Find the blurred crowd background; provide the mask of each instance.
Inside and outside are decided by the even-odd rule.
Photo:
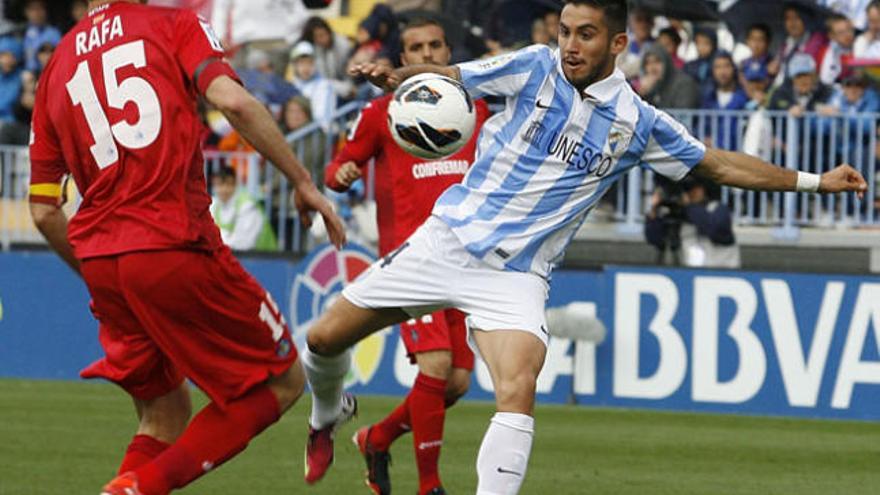
[[[630,46],[618,62],[633,87],[649,102],[663,109],[695,109],[723,111],[778,111],[794,117],[861,119],[880,110],[874,71],[880,64],[880,0],[675,0],[633,0],[629,23]],[[264,102],[289,136],[309,126],[313,147],[297,139],[299,155],[312,170],[322,170],[334,148],[319,143],[343,139],[334,125],[340,108],[377,97],[381,90],[346,73],[351,65],[368,61],[399,65],[401,46],[399,34],[407,20],[429,17],[443,24],[455,62],[497,55],[532,44],[556,45],[561,1],[551,0],[153,0],[151,4],[192,8],[209,20],[248,89]],[[87,13],[86,0],[0,0],[0,145],[27,145],[36,84],[62,35]],[[251,148],[215,110],[204,107],[205,149],[218,152],[251,152]],[[743,149],[743,123],[731,118],[724,120],[694,120],[687,123],[709,144],[729,149]],[[212,175],[235,176],[239,183],[247,182],[247,159],[224,157]],[[774,148],[784,145],[778,140],[748,150],[772,160]],[[776,131],[762,120],[753,131],[758,141]],[[811,124],[814,132],[823,131],[820,119]],[[864,129],[877,129],[873,114]],[[281,202],[276,198],[269,208],[277,211]],[[268,213],[274,226],[280,213]],[[866,143],[862,136],[855,136],[853,142]],[[340,200],[342,209],[351,197]]]

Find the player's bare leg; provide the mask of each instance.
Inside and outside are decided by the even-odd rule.
[[[182,432],[175,432],[184,416],[188,418],[189,397],[185,384],[169,394],[157,400],[135,402],[141,418],[139,432],[154,432],[169,440],[173,436],[177,438],[152,460],[127,470],[107,485],[102,493],[108,495],[163,495],[188,484],[244,450],[251,439],[280,418],[281,414],[292,406],[303,392],[306,376],[297,360],[283,373],[272,378],[222,407],[213,402],[207,405]]]
[[[360,308],[341,296],[308,332],[307,346],[302,353],[302,358],[312,393],[312,410],[309,422],[309,438],[306,448],[305,481],[311,485],[323,477],[333,460],[333,437],[336,429],[355,414],[357,406],[354,397],[343,394],[343,381],[350,367],[349,349],[356,343],[376,331],[409,319],[409,315],[399,308],[376,309]]]
[[[139,419],[138,429],[127,449],[118,471],[121,474],[135,469],[149,462],[174,443],[186,427],[191,415],[191,402],[188,387],[184,382],[178,387],[166,394],[155,399],[145,400],[133,398],[134,405]]]
[[[518,493],[525,476],[534,430],[533,414],[536,382],[546,354],[546,347],[537,337],[528,332],[499,330],[489,332],[474,330],[473,335],[480,352],[489,369],[495,390],[497,412],[493,417],[482,443],[477,461],[479,482],[476,494],[511,495]]]

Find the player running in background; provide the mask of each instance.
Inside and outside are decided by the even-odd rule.
[[[189,11],[151,7],[134,0],[91,1],[89,14],[64,37],[40,80],[33,120],[30,199],[34,222],[53,248],[83,278],[90,292],[105,357],[84,370],[82,376],[107,378],[131,394],[140,423],[116,476],[101,492],[108,495],[162,495],[187,484],[234,456],[292,405],[303,391],[304,378],[288,328],[271,297],[238,263],[223,243],[211,216],[200,147],[201,124],[195,103],[200,94],[220,110],[249,142],[280,169],[294,185],[296,205],[304,222],[312,209],[321,212],[334,245],[344,243],[342,224],[292,153],[267,110],[240,85],[209,25]],[[84,199],[70,223],[60,208],[62,178],[71,173]],[[197,384],[212,401],[190,421],[191,406],[185,377]]]
[[[418,365],[419,372],[409,396],[389,415],[374,425],[360,429],[354,439],[367,464],[367,484],[376,494],[383,495],[391,492],[388,470],[390,445],[399,436],[412,429],[421,495],[443,493],[438,464],[443,435],[445,409],[466,393],[475,358],[466,341],[465,316],[457,310],[447,308],[401,324],[400,332],[411,360]],[[385,256],[404,242],[430,215],[435,201],[449,186],[460,183],[474,157],[477,137],[490,111],[484,101],[478,100],[475,105],[477,114],[474,136],[459,152],[443,160],[427,161],[408,154],[396,144],[388,128],[388,107],[393,95],[389,94],[371,102],[365,107],[350,134],[348,142],[326,170],[325,180],[327,187],[342,192],[361,176],[361,168],[376,158],[375,177],[380,256]],[[416,64],[449,64],[451,53],[443,29],[437,22],[425,19],[413,19],[401,32],[402,51],[401,61],[404,66]],[[333,457],[332,433],[337,418],[335,414],[321,418],[317,409],[311,417],[310,440],[307,446],[307,481],[312,484],[323,476]]]
[[[497,410],[486,432],[477,458],[478,494],[517,494],[525,477],[534,431],[533,414],[536,380],[544,361],[548,339],[544,310],[550,271],[592,208],[612,184],[635,167],[646,166],[676,181],[691,172],[732,187],[774,191],[853,192],[863,195],[868,186],[861,175],[847,164],[819,176],[778,167],[744,154],[706,148],[677,121],[641,100],[615,66],[615,58],[627,48],[627,0],[567,0],[561,14],[558,51],[537,45],[509,54],[450,67],[408,66],[393,71],[370,63],[359,70],[374,82],[391,89],[410,76],[430,71],[460,80],[475,97],[494,95],[506,97],[506,110],[488,120],[480,137],[479,154],[462,184],[451,187],[438,200],[431,216],[392,257],[379,261],[351,285],[308,332],[304,363],[318,411],[339,410],[340,394],[324,394],[349,364],[345,350],[372,332],[423,313],[428,308],[455,307],[468,314],[469,332],[493,379]]]

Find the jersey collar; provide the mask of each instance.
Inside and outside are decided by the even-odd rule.
[[[625,84],[627,84],[625,76],[619,68],[615,68],[611,75],[602,80],[594,83],[586,88],[583,92],[585,98],[592,100],[600,104],[605,104],[611,102]]]
[[[584,89],[583,94],[584,98],[596,104],[602,105],[611,102],[623,86],[627,84],[625,74],[616,66],[611,75],[604,79],[596,82]],[[565,77],[564,71],[562,65],[561,52],[558,47],[555,51],[558,73]]]

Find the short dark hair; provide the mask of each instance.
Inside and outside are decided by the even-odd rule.
[[[565,0],[565,5],[584,5],[598,9],[603,11],[610,34],[615,35],[621,33],[625,33],[627,28],[628,12],[627,0]]]
[[[866,12],[872,9],[880,9],[880,0],[873,0],[867,5],[866,10]]]
[[[772,33],[771,29],[768,24],[762,23],[751,24],[746,32],[747,36],[753,31],[759,31],[763,33],[769,44],[772,40]]]
[[[670,26],[665,28],[661,29],[658,36],[668,36],[676,45],[680,45],[682,43],[682,39],[680,35],[676,29]]]
[[[405,51],[404,40],[404,33],[409,30],[430,26],[435,26],[439,28],[443,31],[443,39],[445,44],[449,45],[445,29],[439,21],[435,19],[427,17],[413,17],[404,24],[400,32],[400,48],[402,52]]]

